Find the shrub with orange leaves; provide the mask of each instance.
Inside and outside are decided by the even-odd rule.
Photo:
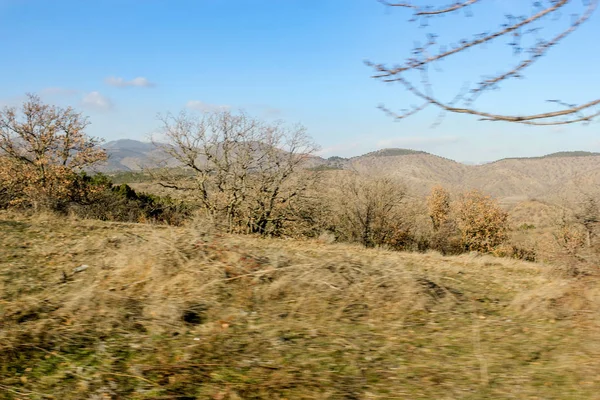
[[[450,195],[448,191],[441,186],[436,186],[432,188],[430,195],[427,198],[428,211],[435,231],[439,230],[444,224],[448,221],[451,209],[450,206]]]
[[[556,232],[553,233],[555,239],[558,245],[565,251],[567,255],[574,256],[576,255],[579,249],[583,248],[586,242],[586,234],[581,229],[577,229],[574,225],[563,223],[558,227]]]
[[[508,215],[505,211],[501,209],[496,200],[489,196],[485,195],[478,191],[475,190],[464,193],[457,203],[457,216],[458,226],[461,233],[461,239],[465,250],[471,251],[490,252],[508,238]]]
[[[21,108],[7,107],[0,111],[0,199],[5,205],[22,205],[54,208],[78,195],[77,188],[78,173],[91,166],[106,159],[106,152],[99,146],[100,140],[86,135],[85,129],[88,125],[87,119],[70,108],[64,109],[43,103],[40,98],[29,93]]]

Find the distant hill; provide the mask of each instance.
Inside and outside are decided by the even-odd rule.
[[[334,157],[324,158],[316,156],[310,157],[305,166],[313,170],[325,171],[334,170],[352,170],[376,176],[392,176],[405,182],[413,192],[425,194],[437,183],[457,191],[475,188],[500,198],[506,203],[513,203],[528,198],[572,198],[584,192],[595,191],[600,184],[600,153],[580,151],[558,152],[539,157],[521,158],[509,158],[478,165],[469,165],[417,150],[392,148],[380,150],[352,158]],[[132,140],[124,139],[106,143],[104,147],[109,155],[109,160],[101,170],[105,172],[128,171],[139,171],[143,166],[152,167],[159,161],[166,161],[171,165],[175,165],[174,161],[168,157],[153,144]]]
[[[133,154],[137,154],[152,151],[155,149],[155,144],[151,143],[128,139],[121,139],[115,141],[107,142],[103,147],[108,150],[115,152],[128,153]]]
[[[564,157],[579,157],[596,156],[600,156],[600,153],[596,152],[578,151],[566,151],[562,152],[558,152],[549,154],[541,157],[542,158]]]
[[[387,148],[364,154],[364,155],[358,157],[381,157],[402,156],[406,155],[425,154],[429,154],[427,152],[408,149],[396,148]]]
[[[600,153],[596,152],[580,151],[564,151],[560,152],[556,152],[541,156],[529,157],[511,157],[491,162],[497,162],[507,160],[530,160],[552,158],[562,158],[577,157],[581,157],[600,156]]]
[[[127,139],[122,139],[105,143],[102,147],[107,151],[109,157],[106,163],[98,168],[101,172],[134,171],[139,171],[146,167],[152,167],[163,161],[167,161],[173,164],[173,160],[161,151],[155,144]]]

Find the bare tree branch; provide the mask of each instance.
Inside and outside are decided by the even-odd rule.
[[[454,107],[439,101],[434,98],[427,95],[415,87],[407,80],[401,77],[397,77],[392,80],[402,83],[408,91],[434,105],[448,112],[469,114],[483,117],[482,120],[489,121],[502,121],[526,124],[531,125],[548,125],[565,124],[586,121],[588,121],[600,114],[600,112],[595,113],[572,120],[562,121],[556,121],[544,123],[538,123],[536,120],[560,117],[575,114],[600,104],[600,98],[565,110],[529,115],[514,116],[497,114],[479,111],[469,108],[464,108]],[[395,117],[399,119],[403,117],[399,115]]]
[[[536,60],[542,56],[551,48],[557,44],[590,18],[596,9],[597,7],[597,2],[593,1],[589,5],[585,13],[565,30],[549,41],[540,43],[536,48],[532,49],[532,56],[523,61],[512,69],[495,77],[487,79],[480,83],[478,87],[472,90],[473,93],[479,93],[508,78],[517,76],[521,71],[533,64]]]
[[[498,88],[499,84],[512,78],[521,77],[522,72],[533,64],[592,17],[597,8],[599,0],[589,0],[582,3],[586,6],[581,15],[577,17],[564,29],[548,40],[539,40],[528,49],[528,56],[507,71],[485,78],[472,88],[464,90],[450,101],[444,101],[435,95],[427,74],[427,67],[439,61],[485,44],[501,37],[511,37],[514,41],[509,44],[515,48],[516,55],[522,52],[521,41],[523,28],[529,28],[526,33],[539,32],[541,24],[551,24],[544,18],[550,15],[556,15],[574,0],[548,0],[547,5],[542,1],[534,1],[534,12],[528,16],[516,17],[508,14],[509,21],[501,26],[499,30],[489,33],[476,34],[473,39],[460,41],[458,45],[448,50],[446,46],[441,46],[438,53],[430,54],[430,48],[438,43],[438,35],[428,34],[428,41],[424,46],[418,45],[412,50],[412,56],[399,66],[391,68],[384,65],[367,62],[377,72],[373,77],[384,82],[400,82],[406,90],[424,102],[421,105],[396,113],[383,106],[379,107],[395,119],[404,119],[417,113],[432,105],[439,108],[444,112],[474,115],[486,121],[501,121],[531,125],[559,125],[588,122],[600,115],[600,111],[595,109],[600,103],[600,98],[578,104],[567,104],[563,102],[555,102],[565,108],[558,111],[551,111],[527,115],[512,115],[499,112],[479,110],[471,106],[483,92]],[[395,3],[384,0],[379,1],[387,6],[411,9],[415,17],[427,18],[440,14],[452,14],[461,9],[483,1],[477,0],[457,1],[444,7],[418,6],[413,2],[401,2]],[[413,84],[406,74],[412,70],[420,71],[422,75],[420,84]]]
[[[481,0],[469,0],[461,2],[456,2],[451,5],[437,9],[427,9],[423,7],[419,7],[411,3],[391,3],[384,0],[380,0],[380,2],[388,6],[393,7],[401,7],[413,9],[415,10],[415,16],[425,16],[442,14],[452,12],[476,3]]]
[[[558,0],[555,4],[524,20],[506,27],[500,30],[471,41],[466,41],[456,48],[449,50],[427,58],[423,60],[411,59],[403,66],[397,68],[389,69],[380,64],[376,69],[383,73],[374,77],[378,78],[392,76],[405,71],[418,68],[431,63],[476,46],[483,44],[499,37],[504,36],[520,28],[536,21],[551,13],[555,12],[559,9],[567,4],[570,0]]]

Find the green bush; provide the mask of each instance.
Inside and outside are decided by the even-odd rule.
[[[523,224],[519,226],[519,230],[527,231],[528,230],[535,229],[535,225],[531,224],[523,223]]]
[[[163,197],[144,193],[138,193],[127,184],[113,185],[109,177],[102,174],[98,174],[91,176],[82,173],[78,182],[80,195],[69,204],[68,211],[80,217],[103,220],[126,222],[143,222],[164,223],[172,225],[180,225],[191,216],[193,209],[190,205],[167,196]]]

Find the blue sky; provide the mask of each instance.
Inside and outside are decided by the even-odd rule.
[[[460,161],[485,161],[511,156],[539,155],[561,150],[600,151],[600,124],[537,128],[504,123],[481,122],[470,116],[450,115],[437,128],[430,127],[438,112],[429,111],[396,122],[376,108],[381,103],[396,111],[417,102],[399,87],[383,84],[371,78],[372,71],[362,63],[366,59],[393,64],[401,62],[426,32],[433,31],[451,40],[498,27],[506,12],[528,12],[530,2],[523,0],[488,0],[472,9],[474,18],[436,18],[427,29],[408,21],[410,15],[407,10],[385,8],[375,0],[108,0],[97,1],[65,0],[0,0],[0,105],[17,105],[28,91],[37,93],[48,102],[76,107],[91,118],[90,134],[112,140],[120,138],[145,139],[158,128],[157,114],[185,109],[205,110],[226,107],[241,109],[265,119],[279,119],[305,125],[313,138],[322,146],[322,155],[352,156],[384,147],[402,147],[420,149]],[[526,79],[505,84],[500,91],[484,95],[478,104],[482,109],[521,113],[546,110],[545,99],[558,98],[571,102],[584,102],[600,97],[600,54],[597,43],[600,33],[600,10],[591,20],[525,74]],[[440,71],[432,74],[437,96],[451,99],[466,81],[474,81],[483,74],[499,72],[518,62],[503,40],[481,51],[473,51],[439,65]],[[568,13],[582,10],[581,0],[577,0],[545,33],[549,34],[570,22]]]

